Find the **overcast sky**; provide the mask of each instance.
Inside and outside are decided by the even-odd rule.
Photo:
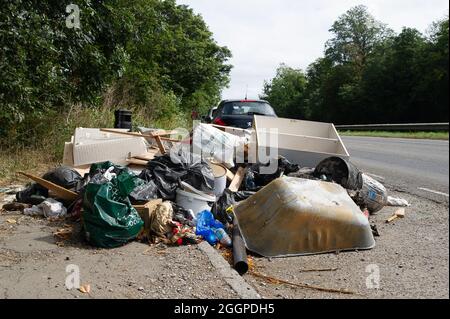
[[[203,16],[218,43],[230,48],[233,54],[231,63],[234,67],[231,76],[231,86],[223,91],[223,98],[244,98],[247,85],[249,98],[257,98],[262,90],[264,80],[270,80],[275,74],[277,66],[281,63],[285,63],[292,67],[305,69],[308,65],[323,54],[325,42],[332,36],[328,31],[335,20],[352,6],[364,4],[377,19],[385,23],[396,32],[400,32],[403,26],[414,27],[424,33],[432,22],[447,15],[449,6],[448,0],[177,0],[179,4],[187,4]]]

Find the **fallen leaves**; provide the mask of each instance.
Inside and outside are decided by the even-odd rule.
[[[357,293],[344,289],[338,289],[322,287],[312,285],[304,283],[294,283],[284,280],[265,275],[256,272],[252,272],[251,274],[256,277],[262,279],[267,282],[273,284],[279,284],[277,285],[283,284],[300,288],[310,289],[325,292],[343,294],[355,294]]]
[[[66,224],[66,225],[63,226],[64,228],[57,229],[57,231],[53,233],[54,237],[58,240],[65,241],[70,239],[73,231],[72,226]]]
[[[13,219],[7,219],[6,222],[10,224],[17,224],[17,220]]]
[[[86,284],[81,286],[80,285],[79,291],[86,294],[90,294],[91,288],[90,284]]]

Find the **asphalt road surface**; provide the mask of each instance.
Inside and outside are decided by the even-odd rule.
[[[436,140],[422,140],[387,138],[357,137],[343,137],[343,141],[347,148],[351,156],[351,161],[364,171],[371,174],[390,188],[403,192],[405,192],[429,199],[444,202],[448,202],[449,184],[449,142]]]

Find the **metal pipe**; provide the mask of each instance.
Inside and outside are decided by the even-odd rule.
[[[246,248],[238,225],[235,218],[232,237],[233,243],[233,264],[235,269],[240,275],[244,275],[248,270],[248,265]]]

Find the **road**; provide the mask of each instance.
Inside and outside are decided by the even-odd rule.
[[[343,141],[347,148],[351,156],[351,161],[364,171],[373,174],[390,188],[438,201],[448,202],[449,184],[449,142],[436,140],[421,140],[386,138],[358,137],[343,137]]]

